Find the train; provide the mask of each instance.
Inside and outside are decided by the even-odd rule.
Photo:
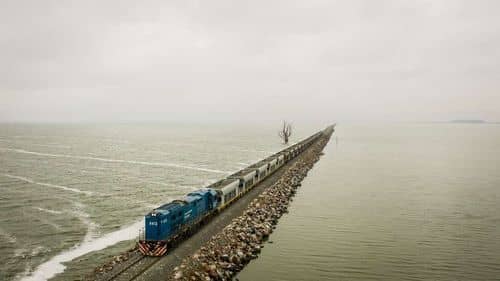
[[[167,203],[153,210],[145,215],[145,223],[144,232],[139,235],[138,248],[143,256],[164,256],[174,244],[182,239],[194,233],[196,229],[250,191],[255,186],[288,162],[292,160],[324,134],[331,134],[331,126],[325,129],[258,162],[210,185],[204,188],[188,193],[184,198]]]

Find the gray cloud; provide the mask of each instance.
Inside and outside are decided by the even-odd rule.
[[[497,15],[500,5],[498,1],[271,1],[34,1],[2,1],[0,7],[0,121],[144,121],[148,120],[189,121],[274,121],[284,119],[328,122],[332,120],[383,120],[423,121],[462,118],[481,118],[500,121],[500,96],[498,92],[500,77],[500,21]]]

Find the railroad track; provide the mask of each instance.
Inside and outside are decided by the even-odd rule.
[[[110,271],[109,273],[97,279],[97,280],[102,281],[116,281],[120,280],[129,281],[134,280],[144,272],[160,260],[162,258],[156,257],[152,257],[144,256],[137,251],[133,253],[133,256],[126,262],[120,265],[121,266],[119,269]]]
[[[138,259],[133,263],[117,274],[110,280],[119,281],[130,281],[134,280],[151,267],[155,264],[161,260],[161,257],[155,257],[143,256]]]
[[[129,281],[134,280],[150,268],[155,264],[167,256],[168,254],[161,257],[145,256],[141,254],[137,249],[132,255],[132,257],[124,263],[120,264],[118,269],[114,269],[104,275],[99,277],[94,281]],[[182,234],[169,245],[169,249],[170,251],[177,247],[181,243],[192,235],[186,235],[202,227],[207,221],[200,221],[198,225],[193,229],[187,229],[183,236]]]

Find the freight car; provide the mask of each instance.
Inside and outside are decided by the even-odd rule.
[[[138,245],[139,250],[143,255],[152,256],[161,256],[167,253],[168,249],[177,241],[184,237],[189,236],[201,224],[220,212],[241,197],[255,186],[306,149],[323,134],[329,133],[327,128],[273,155],[204,188],[190,193],[180,200],[174,200],[155,209],[146,215],[144,233],[140,238]]]

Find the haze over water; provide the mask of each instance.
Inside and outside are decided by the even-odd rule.
[[[325,155],[310,172],[292,203],[288,214],[283,217],[271,237],[272,244],[266,244],[259,258],[251,262],[238,277],[241,281],[264,280],[472,280],[498,280],[500,276],[500,138],[500,125],[426,124],[422,125],[341,125],[337,129],[338,144],[333,138],[325,150]]]

